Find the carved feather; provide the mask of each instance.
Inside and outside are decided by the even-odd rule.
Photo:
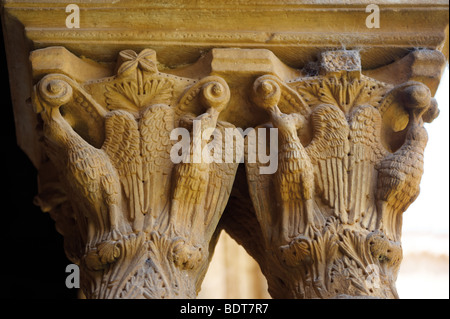
[[[355,109],[350,115],[350,154],[348,159],[349,165],[348,203],[349,217],[348,223],[352,224],[361,220],[363,216],[370,218],[368,211],[372,211],[369,206],[373,202],[369,200],[376,175],[375,166],[387,153],[380,142],[381,138],[381,114],[373,107],[366,104]]]
[[[347,223],[347,184],[348,186],[346,157],[349,150],[349,127],[343,112],[337,106],[330,104],[321,104],[314,109],[311,115],[313,126],[314,136],[310,144],[306,147],[306,151],[315,167],[316,185],[324,201],[332,208],[334,208],[335,215],[340,217],[343,222]]]
[[[208,234],[207,236],[211,236],[224,210],[229,198],[239,163],[235,162],[235,157],[233,156],[234,148],[227,147],[224,143],[218,146],[222,149],[222,163],[211,162],[209,170],[209,176],[204,208],[205,212],[204,220],[202,222]],[[235,126],[226,122],[217,122],[216,130],[220,132],[222,137],[224,137],[226,128],[234,129]],[[227,158],[234,158],[233,162],[229,163],[225,162]],[[220,140],[218,142],[223,143]]]
[[[76,133],[67,121],[61,115],[59,111],[53,113],[51,118],[47,116],[44,117],[44,132],[47,143],[54,151],[58,149],[58,153],[61,158],[56,163],[60,175],[66,183],[67,192],[79,221],[80,227],[84,228],[83,244],[89,249],[110,237],[112,233],[118,230],[120,217],[116,209],[120,201],[120,189],[119,178],[107,155],[103,151],[92,146]]]
[[[105,122],[106,138],[102,148],[108,155],[114,165],[117,169],[119,174],[122,187],[129,204],[129,216],[131,220],[135,219],[137,213],[145,214],[144,205],[144,197],[142,171],[142,162],[140,154],[140,136],[137,123],[133,116],[128,112],[120,110],[116,110],[107,114]]]
[[[177,230],[177,235],[181,236],[185,236],[184,232],[191,230],[194,224],[199,220],[203,220],[204,208],[205,203],[204,200],[208,186],[209,174],[209,164],[202,159],[200,163],[190,162],[182,162],[176,165],[174,169],[174,188],[172,198],[172,204],[170,216],[171,219],[170,224],[175,226]],[[211,123],[211,114],[205,113],[195,118],[201,121],[201,130],[192,134],[199,134],[203,135],[203,130],[209,128],[216,123]],[[190,146],[190,150],[191,158],[194,158],[194,141],[192,138]],[[201,150],[207,144],[202,138],[201,145]]]
[[[170,134],[174,127],[174,112],[172,108],[163,104],[158,104],[147,108],[143,113],[139,123],[139,128],[141,135],[141,150],[143,165],[143,181],[144,204],[143,209],[145,213],[150,212],[149,217],[156,218],[162,214],[166,214],[170,198],[166,195],[170,193],[170,186],[173,164],[170,158],[170,150],[173,144],[170,138]]]
[[[226,148],[225,143],[218,146],[222,151],[222,163],[217,163],[214,161],[210,163],[181,163],[176,166],[175,171],[175,178],[176,184],[173,196],[173,202],[171,214],[173,218],[177,218],[175,224],[180,225],[183,231],[191,231],[193,228],[197,233],[191,233],[189,236],[193,242],[207,238],[212,235],[229,198],[235,175],[238,166],[237,162],[225,163],[227,152],[233,152],[234,148]],[[221,136],[225,136],[225,128],[235,128],[231,124],[223,122],[218,122],[215,127],[221,134]],[[208,128],[209,122],[208,116],[198,116],[202,121],[202,128]],[[222,143],[222,140],[214,140],[209,143]],[[206,146],[206,141],[202,141],[202,148]],[[191,152],[194,151],[191,144]]]
[[[284,219],[282,229],[286,232],[285,237],[288,241],[293,238],[304,232],[306,223],[313,223],[313,220],[309,220],[312,216],[312,206],[310,205],[307,210],[305,205],[307,201],[311,201],[313,196],[314,188],[314,170],[310,159],[299,139],[294,126],[289,129],[284,128],[279,130],[279,152],[278,169],[275,174],[275,179],[276,185],[280,194],[279,199],[280,216]],[[279,126],[284,124],[280,122]]]
[[[255,136],[247,135],[245,139],[245,166],[247,175],[247,179],[249,187],[249,193],[255,209],[256,215],[262,230],[263,235],[267,245],[271,244],[274,239],[273,236],[278,233],[278,229],[275,227],[278,220],[276,212],[276,204],[277,200],[275,195],[276,191],[272,174],[260,174],[260,168],[267,165],[260,162],[259,156],[255,156],[254,160],[251,155],[256,155],[258,151],[257,149],[259,138],[258,134],[260,129],[265,129],[268,131],[273,125],[268,124],[263,127],[258,127],[254,130]],[[266,137],[270,136],[267,132]]]
[[[427,132],[421,124],[411,123],[404,144],[395,153],[387,155],[377,166],[378,172],[378,179],[376,197],[378,204],[378,210],[385,231],[388,238],[398,240],[401,229],[401,215],[418,196],[420,189],[420,183],[423,172],[423,153],[428,139]]]

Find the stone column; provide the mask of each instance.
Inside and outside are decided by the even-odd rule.
[[[145,4],[132,0],[114,4],[80,3],[81,28],[68,29],[63,0],[49,4],[31,1],[15,4],[6,0],[2,11],[17,122],[18,141],[39,171],[37,204],[55,219],[58,231],[64,236],[66,256],[80,266],[82,289],[86,298],[195,298],[208,268],[220,230],[225,230],[255,258],[266,277],[272,298],[330,298],[367,297],[398,298],[395,283],[402,257],[401,240],[402,214],[418,196],[427,136],[424,126],[440,114],[433,96],[446,62],[448,31],[448,4],[436,1],[426,8],[417,0],[412,7],[380,1],[383,28],[373,31],[367,22],[366,4],[352,2],[344,7],[334,4],[324,6],[313,1],[292,1],[279,7],[266,0],[248,2],[243,10],[231,10],[234,4],[227,1],[191,6],[187,1],[175,0],[165,6]],[[342,22],[334,29],[329,26],[333,19]],[[125,8],[130,15],[117,21]],[[402,23],[412,24],[404,33]],[[435,18],[434,24],[427,24],[430,16]]]

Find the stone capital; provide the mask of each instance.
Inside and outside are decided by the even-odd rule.
[[[288,0],[281,3],[266,0],[197,2],[175,0],[162,3],[136,1],[78,1],[80,26],[67,27],[66,1],[2,1],[2,16],[19,144],[39,171],[39,191],[34,202],[55,219],[57,230],[64,236],[66,256],[81,267],[82,291],[89,298],[195,298],[207,270],[220,231],[224,229],[260,264],[273,298],[331,298],[354,297],[398,298],[395,283],[402,258],[401,233],[403,214],[418,195],[423,168],[423,154],[428,138],[424,123],[431,123],[440,113],[434,96],[448,58],[448,1],[377,1],[381,26],[375,29],[366,24],[368,1],[310,1]]]

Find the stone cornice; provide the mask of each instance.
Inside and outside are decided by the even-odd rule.
[[[365,26],[367,14],[364,8],[374,1],[296,1],[214,1],[193,2],[185,1],[145,2],[135,1],[72,1],[80,6],[81,23],[79,29],[67,29],[65,25],[67,1],[4,1],[5,14],[23,23],[26,37],[32,41],[34,48],[62,45],[78,55],[104,61],[113,61],[121,48],[143,49],[150,46],[157,52],[160,62],[172,67],[195,62],[202,53],[214,47],[266,48],[271,50],[285,63],[293,67],[301,67],[320,50],[333,47],[362,50],[363,69],[367,69],[381,66],[404,55],[411,48],[439,49],[448,52],[444,47],[448,37],[448,2],[438,1],[377,1],[380,8],[380,29],[370,29]]]
[[[37,125],[26,101],[31,95],[32,76],[28,60],[31,50],[53,46],[62,46],[86,61],[94,60],[100,62],[107,70],[114,67],[117,54],[124,49],[142,50],[151,47],[158,55],[159,68],[170,74],[180,72],[214,48],[268,49],[285,64],[293,68],[300,68],[317,59],[319,53],[328,49],[355,49],[360,51],[363,71],[377,69],[373,74],[379,75],[379,69],[401,59],[416,48],[423,48],[441,51],[448,60],[448,2],[444,0],[436,1],[377,1],[381,11],[380,18],[381,27],[370,29],[365,26],[367,14],[365,8],[374,1],[308,1],[290,0],[273,2],[268,0],[252,1],[197,1],[195,5],[186,0],[148,2],[134,0],[122,1],[71,1],[80,6],[80,29],[69,29],[65,27],[67,1],[9,1],[2,1],[1,11],[15,114],[21,114],[23,121],[16,126],[18,143],[32,160],[35,166],[39,166],[42,155],[35,136],[26,131]],[[408,67],[396,72],[396,78],[400,74],[424,73],[425,68]],[[433,94],[439,82],[441,67],[431,78],[431,89]],[[420,78],[429,82],[429,75]],[[416,59],[407,58],[417,65]],[[392,78],[388,74],[383,80]],[[16,96],[27,96],[23,100]]]

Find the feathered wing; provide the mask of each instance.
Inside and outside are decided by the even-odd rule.
[[[300,234],[307,236],[312,236],[313,229],[311,228],[315,223],[315,218],[313,201],[314,189],[314,172],[312,164],[303,146],[297,138],[289,143],[285,143],[282,136],[279,157],[278,169],[275,174],[275,185],[280,196],[278,198],[278,207],[279,215],[282,220],[280,226],[283,232],[283,240],[289,242]]]
[[[421,125],[413,124],[409,129],[404,144],[394,153],[390,153],[380,161],[377,167],[378,171],[377,191],[376,193],[377,207],[379,216],[378,225],[386,234],[389,239],[399,240],[401,232],[402,214],[417,197],[419,195],[421,178],[423,173],[423,154],[428,138],[425,128]]]
[[[111,206],[119,204],[120,187],[114,179],[114,170],[105,155],[87,143],[83,143],[82,139],[78,138],[76,143],[76,150],[69,151],[70,157],[69,159],[68,172],[65,172],[65,176],[68,180],[69,190],[69,194],[73,202],[76,203],[74,208],[78,213],[80,217],[88,217],[90,225],[94,227],[95,232],[88,231],[88,244],[100,242],[104,236],[110,231],[109,226],[111,222],[109,219]],[[80,221],[84,222],[85,218],[79,218]],[[90,228],[85,223],[86,230]]]
[[[388,153],[380,143],[381,125],[381,116],[378,110],[371,106],[367,105],[363,105],[354,110],[350,115],[350,139],[351,143],[350,147],[349,166],[348,201],[349,218],[348,222],[352,224],[356,222],[362,222],[364,227],[372,229],[375,227],[376,219],[376,209],[372,196],[376,181],[376,172],[375,165]]]
[[[313,126],[314,136],[311,143],[305,148],[315,168],[316,189],[321,196],[323,201],[330,207],[334,209],[335,216],[340,218],[343,223],[347,223],[348,215],[346,210],[347,206],[347,199],[348,179],[347,172],[348,164],[345,160],[349,150],[349,127],[343,112],[337,106],[330,104],[322,104],[313,109],[311,116]]]
[[[59,148],[59,154],[64,160],[58,162],[59,173],[66,182],[67,191],[73,205],[74,212],[78,215],[79,226],[82,230],[82,240],[86,247],[88,255],[92,247],[98,245],[97,256],[90,266],[94,267],[100,263],[104,264],[112,262],[116,256],[109,254],[111,246],[111,239],[117,240],[116,234],[119,230],[118,223],[120,216],[118,210],[118,206],[121,200],[119,179],[116,171],[104,151],[96,148],[83,139],[58,112],[50,119],[44,117],[46,136],[49,142],[55,144],[52,146]]]
[[[211,236],[214,231],[221,216],[224,210],[230,194],[237,168],[239,164],[234,161],[231,163],[225,163],[226,152],[233,152],[234,148],[227,148],[222,139],[215,138],[207,144],[202,142],[202,149],[209,147],[219,152],[220,158],[216,153],[213,161],[209,163],[205,162],[203,157],[201,163],[181,163],[177,165],[174,171],[176,184],[173,193],[173,197],[171,213],[171,218],[176,219],[173,223],[181,227],[177,230],[177,235],[191,238],[192,243],[198,243]],[[235,128],[230,124],[222,122],[218,122],[215,129],[219,136],[225,137],[225,128]],[[189,237],[182,233],[186,231],[190,232]],[[231,158],[230,153],[227,158]]]
[[[173,163],[170,158],[170,150],[173,144],[170,138],[170,134],[174,127],[174,110],[170,106],[162,104],[158,104],[149,107],[144,111],[140,120],[139,125],[142,140],[141,147],[141,151],[143,164],[142,173],[143,179],[144,211],[150,213],[146,217],[146,226],[159,217],[167,216],[170,202],[170,192]]]
[[[245,139],[245,164],[249,193],[254,206],[257,218],[261,226],[266,243],[269,244],[274,240],[273,236],[277,235],[279,229],[275,229],[278,222],[276,211],[276,205],[277,201],[275,188],[273,174],[261,174],[260,168],[265,167],[269,164],[265,163],[261,163],[258,154],[258,142],[261,137],[259,136],[260,130],[266,130],[266,139],[269,135],[268,131],[271,126],[256,128],[252,133],[247,135]]]
[[[206,141],[202,139],[204,130],[208,128],[214,128],[215,124],[211,120],[211,114],[205,113],[195,118],[200,122],[200,126],[193,126],[189,143],[189,153],[186,153],[183,161],[177,164],[174,168],[173,189],[169,225],[174,228],[175,235],[188,238],[192,236],[191,231],[200,218],[201,221],[204,213],[204,209],[206,192],[208,187],[210,164],[204,161],[202,154],[196,154],[199,151],[195,145],[200,145],[200,153],[206,145]]]
[[[221,155],[221,162],[214,162],[210,163],[208,185],[206,192],[204,210],[204,219],[200,222],[206,226],[206,238],[210,237],[214,231],[224,210],[229,198],[239,163],[236,160],[234,156],[234,147],[227,147],[227,145],[220,140],[215,140],[211,143],[221,143],[221,145],[216,145],[222,150]],[[235,126],[226,122],[218,122],[216,128],[221,133],[220,136],[225,137],[225,128],[234,129]],[[233,159],[233,161],[229,163],[226,162],[227,159]]]
[[[142,164],[140,153],[140,136],[137,123],[133,116],[128,112],[120,110],[116,110],[107,114],[105,122],[106,137],[102,149],[106,152],[119,173],[120,181],[129,204],[129,216],[131,220],[134,220],[138,214],[145,214],[144,199]]]

